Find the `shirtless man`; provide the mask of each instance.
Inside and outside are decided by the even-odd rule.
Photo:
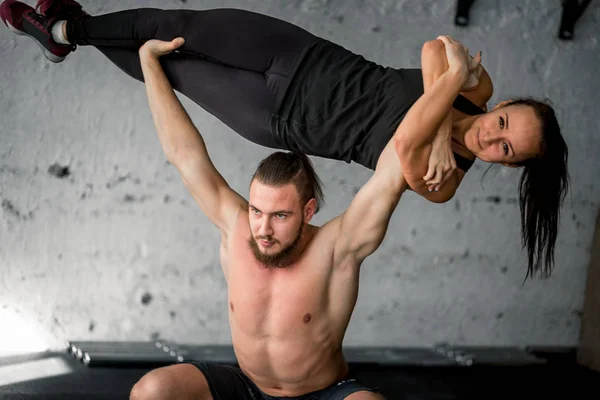
[[[293,397],[297,399],[382,399],[381,394],[352,378],[342,352],[342,342],[357,299],[360,264],[378,248],[384,238],[390,218],[407,186],[396,148],[411,145],[403,141],[403,130],[428,129],[443,122],[447,108],[466,81],[470,72],[468,52],[463,47],[447,42],[449,68],[413,106],[400,127],[397,139],[390,142],[381,155],[372,178],[362,187],[345,212],[319,227],[310,224],[311,219],[318,210],[322,199],[320,182],[307,157],[297,153],[277,152],[261,161],[251,181],[248,202],[232,189],[212,164],[203,140],[179,101],[158,59],[180,47],[183,42],[176,39],[170,42],[151,40],[145,43],[139,51],[151,112],[165,156],[178,169],[185,185],[201,209],[221,232],[221,265],[228,286],[229,316],[233,345],[239,367],[204,364],[177,364],[150,371],[132,388],[131,399],[272,399]]]

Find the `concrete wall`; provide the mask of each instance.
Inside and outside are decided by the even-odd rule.
[[[61,347],[67,339],[109,339],[142,340],[159,337],[181,342],[230,344],[224,281],[218,266],[218,232],[195,205],[174,168],[165,162],[149,112],[144,86],[124,74],[93,48],[80,47],[61,64],[49,63],[32,40],[14,35],[2,26],[0,33],[0,333],[3,350]],[[483,61],[496,86],[491,105],[516,94],[552,98],[571,153],[569,164],[573,185],[565,206],[556,251],[556,268],[551,279],[524,282],[526,257],[521,250],[517,196],[518,171],[494,167],[481,182],[487,164],[477,161],[454,200],[442,205],[428,203],[409,192],[395,212],[386,241],[364,264],[358,303],[346,337],[346,345],[426,346],[441,341],[462,344],[523,345],[577,345],[584,290],[600,190],[594,182],[600,176],[598,131],[600,6],[593,1],[577,25],[575,42],[557,40],[561,11],[559,1],[477,1],[472,9],[472,26],[464,30],[453,26],[454,1],[345,0],[231,1],[81,1],[89,13],[96,14],[143,6],[178,8],[242,7],[289,20],[382,64],[397,67],[419,67],[421,44],[441,34],[451,34],[475,52],[483,49]],[[234,188],[247,196],[249,178],[258,161],[270,152],[241,138],[185,98],[181,100],[203,134],[215,164]],[[327,205],[315,221],[318,225],[341,212],[371,173],[362,167],[323,159],[313,159],[326,186]]]
[[[588,276],[586,283],[580,334],[580,340],[578,348],[577,359],[580,364],[600,372],[600,267],[600,213],[596,221],[596,225],[593,242],[593,246],[591,258],[587,274]]]

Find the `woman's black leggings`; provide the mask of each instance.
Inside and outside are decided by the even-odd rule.
[[[306,48],[316,41],[317,37],[295,25],[272,17],[248,11],[234,9],[190,10],[166,10],[143,8],[84,18],[67,22],[67,35],[72,44],[95,46],[115,64],[127,74],[140,81],[144,82],[138,53],[139,47],[150,38],[168,41],[181,36],[186,42],[175,52],[161,57],[161,64],[174,89],[188,97],[246,139],[265,147],[278,148],[271,134],[270,119],[275,107],[281,99],[289,83],[296,64]]]

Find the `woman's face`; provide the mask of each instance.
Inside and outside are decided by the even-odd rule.
[[[508,165],[514,164],[528,159],[538,155],[541,147],[541,126],[533,108],[523,105],[512,105],[498,108],[476,118],[465,134],[465,145],[475,156],[483,161]]]

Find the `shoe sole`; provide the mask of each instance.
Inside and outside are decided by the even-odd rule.
[[[42,50],[44,54],[47,59],[54,63],[59,63],[65,59],[65,57],[56,56],[43,46],[40,42],[30,35],[24,32],[17,29],[13,26],[7,21],[4,21],[8,28],[14,33],[22,36],[26,36],[32,39]]]

